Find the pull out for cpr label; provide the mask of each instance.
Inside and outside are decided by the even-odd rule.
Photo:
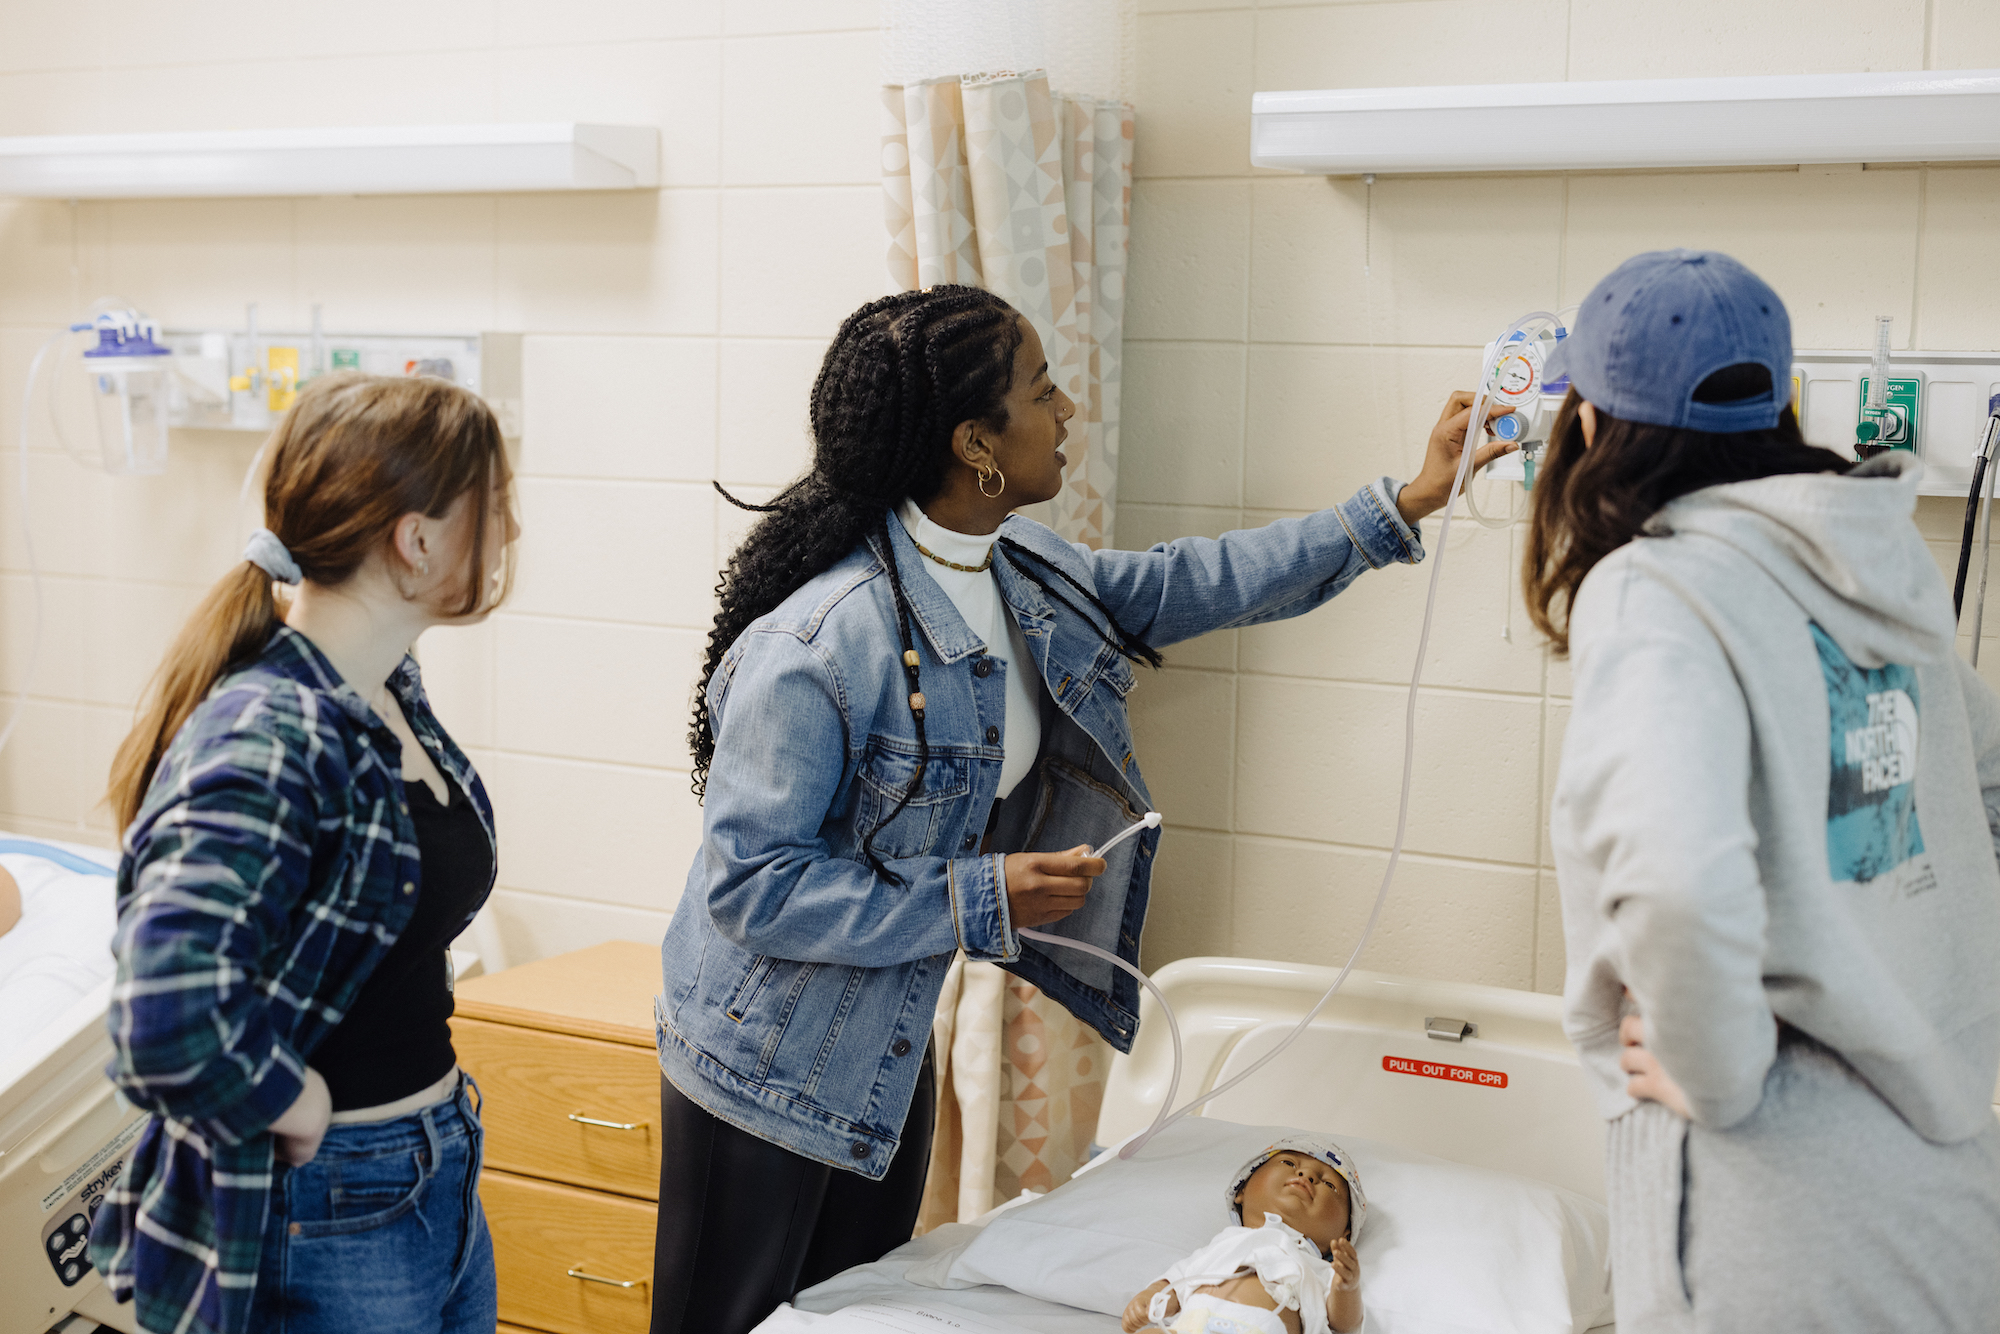
[[[1453,1082],[1503,1089],[1508,1086],[1508,1077],[1504,1072],[1389,1056],[1381,1059],[1384,1071],[1441,1079]]]

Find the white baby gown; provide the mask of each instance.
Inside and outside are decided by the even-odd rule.
[[[1207,1244],[1161,1274],[1170,1286],[1153,1296],[1148,1315],[1155,1324],[1163,1324],[1169,1292],[1177,1297],[1185,1315],[1198,1315],[1201,1328],[1223,1334],[1214,1315],[1227,1306],[1229,1322],[1268,1333],[1277,1313],[1228,1301],[1207,1293],[1197,1300],[1197,1289],[1224,1282],[1246,1270],[1254,1271],[1269,1294],[1284,1308],[1299,1311],[1303,1334],[1330,1334],[1325,1311],[1336,1278],[1330,1261],[1323,1257],[1314,1243],[1286,1224],[1278,1214],[1266,1213],[1262,1227],[1232,1226],[1220,1230]]]

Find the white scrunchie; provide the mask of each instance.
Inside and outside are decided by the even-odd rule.
[[[298,585],[302,579],[302,572],[281,540],[269,530],[259,527],[251,536],[243,552],[244,559],[258,567],[276,581],[289,585]]]

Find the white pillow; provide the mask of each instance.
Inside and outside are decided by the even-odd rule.
[[[1612,1317],[1608,1275],[1608,1219],[1603,1206],[1566,1190],[1523,1177],[1450,1163],[1409,1149],[1335,1135],[1355,1159],[1370,1206],[1358,1245],[1368,1334],[1576,1334]],[[910,1278],[951,1288],[998,1283],[1026,1295],[1111,1315],[1120,1314],[1131,1297],[1232,1222],[1221,1198],[1232,1172],[1253,1154],[1296,1130],[1191,1117],[1178,1122],[1130,1160],[1104,1162],[1042,1198],[1000,1214],[950,1260],[942,1254]]]

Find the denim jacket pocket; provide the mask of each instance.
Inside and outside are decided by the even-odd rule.
[[[759,955],[754,957],[724,1012],[729,1018],[740,1023],[754,1005],[758,994],[769,977],[778,961],[771,956]]]
[[[960,813],[954,806],[969,801],[972,784],[972,760],[963,754],[941,753],[934,746],[924,768],[923,783],[893,820],[884,821],[896,810],[917,774],[917,753],[914,743],[875,737],[859,769],[859,787],[854,834],[857,847],[874,831],[872,847],[877,856],[893,859],[931,855],[942,829]]]

